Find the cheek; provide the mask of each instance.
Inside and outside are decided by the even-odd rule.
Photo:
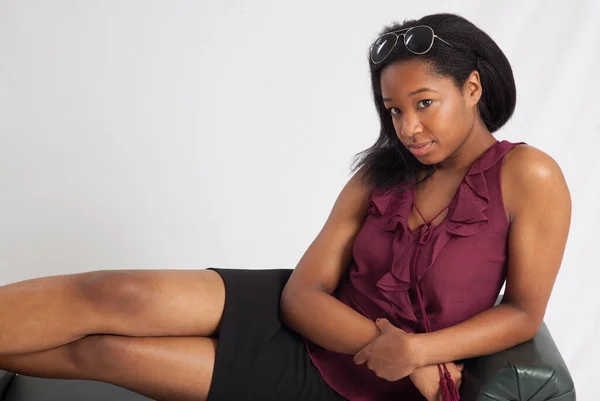
[[[423,124],[426,131],[436,139],[442,141],[448,136],[449,132],[453,130],[454,120],[453,122],[454,113],[449,109],[447,105],[440,104],[439,106],[426,111],[423,120]]]
[[[460,135],[469,122],[470,118],[464,109],[460,102],[449,102],[439,108],[437,115],[437,122],[439,127],[453,136]]]

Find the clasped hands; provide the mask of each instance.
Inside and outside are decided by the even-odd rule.
[[[366,363],[368,368],[374,372],[377,376],[389,381],[397,381],[409,375],[413,383],[428,401],[436,401],[441,399],[439,384],[440,379],[437,365],[420,366],[419,357],[419,348],[416,342],[416,335],[408,333],[394,326],[386,319],[378,319],[375,323],[381,334],[356,354],[353,359],[357,365]],[[462,376],[463,364],[458,365],[451,362],[445,363],[457,387],[459,389]]]

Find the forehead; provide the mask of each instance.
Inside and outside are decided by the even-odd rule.
[[[380,79],[381,87],[381,92],[384,97],[392,97],[400,95],[405,96],[414,91],[424,87],[428,87],[440,92],[451,90],[454,88],[453,81],[448,77],[443,77],[435,73],[435,72],[429,63],[419,60],[414,59],[405,61],[394,63],[387,66],[382,70]]]

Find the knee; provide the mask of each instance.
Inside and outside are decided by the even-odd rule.
[[[113,271],[109,270],[100,270],[79,274],[75,280],[75,290],[83,299],[91,303],[95,309],[109,312],[118,311],[128,313],[138,313],[148,302],[152,292],[152,284],[150,280],[142,275],[134,271],[120,270]]]

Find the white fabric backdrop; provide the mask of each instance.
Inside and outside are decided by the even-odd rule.
[[[597,258],[600,146],[599,97],[600,2],[592,1],[439,1],[419,2],[338,0],[334,1],[148,1],[4,0],[0,7],[0,285],[38,276],[102,269],[204,268],[210,266],[245,268],[293,268],[322,226],[339,191],[348,179],[351,156],[371,145],[377,136],[377,121],[370,93],[366,50],[380,28],[392,21],[445,11],[460,13],[488,32],[506,53],[514,68],[518,92],[517,111],[497,138],[527,142],[551,154],[563,168],[573,196],[573,220],[566,254],[545,318],[574,376],[580,400],[595,400],[595,379],[600,350],[596,343],[600,327]]]

